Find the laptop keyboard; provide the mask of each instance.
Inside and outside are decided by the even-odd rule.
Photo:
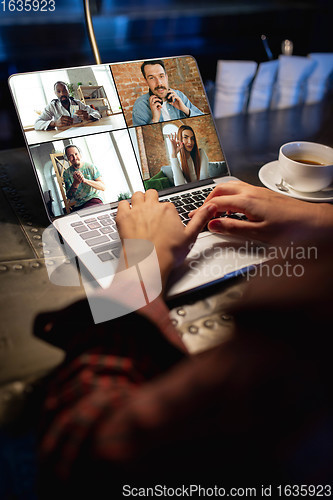
[[[71,225],[78,234],[98,257],[103,262],[109,261],[115,258],[119,258],[121,247],[120,239],[116,228],[115,215],[110,212],[99,216],[87,218],[81,221],[72,223]]]
[[[186,225],[189,221],[188,213],[200,207],[208,195],[214,188],[203,188],[203,189],[195,191],[189,193],[185,193],[178,195],[174,195],[165,199],[159,201],[164,202],[172,202],[175,206],[178,213],[184,225]]]
[[[184,225],[186,225],[189,221],[188,213],[200,207],[208,195],[214,188],[210,187],[189,193],[185,193],[178,196],[172,196],[166,199],[160,200],[162,202],[172,202],[175,206],[181,218]],[[245,220],[247,219],[245,215],[240,213],[229,213],[225,212],[220,215],[220,217],[225,217],[232,218],[240,220]]]
[[[109,212],[98,216],[85,218],[81,221],[75,222],[71,224],[73,228],[87,245],[98,257],[103,263],[119,257],[121,250],[121,245],[120,240],[116,226],[115,217],[116,213]],[[188,213],[200,207],[213,188],[210,187],[188,193],[184,193],[179,195],[173,195],[167,198],[160,200],[160,202],[172,202],[174,205],[184,225],[186,225],[189,221]],[[222,216],[226,216],[241,219],[246,218],[240,214],[222,214]]]

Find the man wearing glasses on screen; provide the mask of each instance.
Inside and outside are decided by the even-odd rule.
[[[132,116],[134,126],[142,125],[170,120],[182,119],[203,114],[197,107],[193,105],[187,97],[181,91],[169,88],[168,78],[163,60],[155,60],[151,61],[145,61],[141,66],[141,71],[146,81],[149,88],[149,92],[139,97],[134,104]]]
[[[88,105],[86,105],[79,100],[75,99],[70,96],[66,83],[59,81],[54,84],[54,91],[57,97],[58,98],[52,100],[50,104],[47,105],[35,123],[35,130],[48,130],[56,128],[64,128],[83,121],[91,120],[95,121],[100,119],[101,117],[99,112]]]

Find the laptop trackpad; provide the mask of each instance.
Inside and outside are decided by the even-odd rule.
[[[187,257],[184,263],[173,271],[170,277],[167,295],[169,298],[188,291],[197,289],[217,282],[228,277],[234,276],[236,271],[244,270],[245,275],[248,267],[264,260],[265,253],[263,245],[258,246],[250,242],[246,242],[207,232],[199,234],[200,235]]]

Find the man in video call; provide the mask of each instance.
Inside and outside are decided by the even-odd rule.
[[[136,126],[170,120],[181,119],[204,114],[195,106],[191,102],[181,91],[169,88],[168,78],[163,60],[154,60],[152,61],[145,61],[141,66],[141,70],[149,88],[149,92],[139,97],[134,104],[132,116],[134,126]]]
[[[78,123],[84,120],[98,120],[102,117],[99,112],[88,105],[86,105],[79,100],[72,98],[69,93],[66,83],[58,80],[54,85],[54,90],[57,97],[49,103],[36,121],[34,126],[35,130],[48,130],[56,128],[62,128],[70,126],[74,123]],[[71,106],[76,106],[75,114],[71,111]]]
[[[68,145],[65,149],[65,157],[70,165],[64,172],[63,177],[66,191],[66,195],[69,200],[75,202],[75,204],[72,208],[75,212],[76,210],[103,203],[103,199],[99,192],[105,190],[105,185],[102,180],[101,175],[97,167],[83,161],[80,149],[74,145]]]

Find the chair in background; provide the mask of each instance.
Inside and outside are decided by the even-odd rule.
[[[333,53],[311,53],[307,57],[281,54],[278,59],[263,62],[258,65],[253,61],[231,61],[219,60],[217,66],[214,101],[214,117],[219,118],[234,115],[245,112],[256,112],[268,109],[281,109],[291,107],[303,103],[309,104],[317,102],[323,99],[330,86],[330,79],[333,75]]]
[[[290,107],[298,104],[304,101],[306,87],[307,81],[316,66],[316,62],[308,57],[279,55],[279,64],[276,82],[273,91],[271,106],[272,109],[280,109]]]
[[[219,60],[217,64],[216,83],[214,106],[214,114],[215,118],[223,117],[245,112],[246,110],[249,94],[249,90],[257,69],[257,63],[253,61],[233,61]]]
[[[329,79],[333,72],[333,53],[310,53],[308,56],[310,59],[316,62],[316,66],[315,66],[313,71],[309,77],[307,83],[305,95],[305,102],[308,104],[318,102],[324,98],[329,86]]]
[[[71,207],[75,205],[75,202],[69,201],[66,195],[63,174],[65,167],[66,162],[62,153],[51,153],[50,156],[54,169],[61,194],[63,201],[66,214],[71,213]]]
[[[278,60],[273,60],[269,61],[260,63],[251,88],[249,101],[247,111],[252,112],[262,111],[268,109],[271,103],[273,88],[276,78],[278,70],[279,62]]]

